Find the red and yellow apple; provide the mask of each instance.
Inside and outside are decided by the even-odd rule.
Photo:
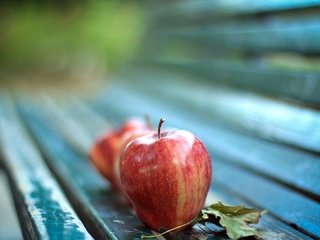
[[[97,169],[104,177],[110,181],[114,189],[117,190],[121,189],[120,177],[119,168],[119,163],[121,152],[127,139],[134,133],[146,131],[150,129],[147,123],[141,119],[136,118],[132,118],[127,121],[118,129],[109,131],[101,136],[95,143],[92,148],[90,154],[90,158],[93,164]]]
[[[192,133],[182,130],[172,130],[161,132],[160,130],[163,120],[159,122],[158,133],[152,133],[134,139],[127,145],[122,154],[120,162],[120,173],[122,188],[133,206],[138,217],[148,226],[152,229],[157,230],[162,227],[169,229],[179,226],[188,222],[195,218],[198,214],[203,206],[208,192],[212,175],[212,169],[211,160],[205,145],[196,137]]]
[[[140,128],[128,132],[124,134],[121,140],[120,146],[120,150],[119,154],[115,160],[114,165],[113,171],[114,175],[115,184],[123,193],[122,185],[120,177],[120,158],[123,153],[124,150],[128,143],[137,138],[151,133],[154,133],[155,131],[149,128]]]

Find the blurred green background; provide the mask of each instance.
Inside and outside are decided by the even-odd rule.
[[[86,89],[95,86],[97,81],[116,70],[135,53],[144,29],[142,9],[140,1],[130,1],[113,0],[109,1],[64,1],[9,1],[1,3],[0,18],[0,85],[7,85],[27,85],[31,82],[38,84],[55,85],[59,82],[68,82],[72,87],[85,82]]]

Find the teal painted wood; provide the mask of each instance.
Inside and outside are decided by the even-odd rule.
[[[55,120],[52,122],[59,133],[64,136],[67,141],[72,141],[71,144],[80,151],[81,151],[85,154],[89,153],[93,141],[99,137],[104,132],[111,128],[111,123],[100,117],[93,114],[93,111],[79,102],[76,98],[70,98],[65,101],[69,102],[69,108],[65,108],[65,103],[57,104],[53,99],[48,96],[42,98],[42,102],[45,102],[43,109],[43,113],[46,114],[50,118]],[[77,119],[77,121],[73,121],[70,119]],[[77,134],[75,138],[74,135],[75,131]],[[88,116],[93,116],[88,119]],[[84,129],[83,125],[87,126]],[[91,122],[94,121],[94,124]]]
[[[1,147],[4,163],[10,182],[15,201],[16,208],[22,229],[23,234],[26,239],[93,239],[87,231],[63,193],[58,184],[45,165],[41,156],[21,123],[9,98],[1,97],[0,108],[0,129]]]
[[[204,24],[193,26],[188,25],[172,28],[169,23],[165,29],[153,32],[147,39],[154,46],[169,45],[175,41],[179,41],[180,44],[186,43],[193,44],[193,48],[198,49],[205,48],[213,54],[221,52],[236,51],[238,54],[247,52],[259,54],[269,51],[286,51],[313,54],[320,54],[320,47],[317,40],[320,39],[320,24],[318,14],[314,15],[306,15],[281,18],[271,17],[264,19],[237,20],[214,23],[214,21]]]
[[[75,119],[78,121],[82,128],[86,129],[88,134],[90,137],[90,139],[96,139],[104,132],[112,127],[112,123],[104,118],[95,114],[95,112],[87,106],[82,103],[81,100],[74,97],[72,97],[68,105],[69,106],[66,110],[66,112],[70,115],[68,115],[70,118]],[[62,107],[59,109],[63,109]]]
[[[261,204],[265,208],[269,210],[285,222],[296,225],[301,230],[311,236],[320,238],[320,225],[318,220],[320,219],[320,205],[316,202],[300,194],[274,182],[254,174],[252,175],[238,167],[239,173],[237,178],[233,180],[236,185],[236,180],[246,182],[249,186],[245,186],[253,192],[242,191],[243,185],[233,186],[234,190],[240,195],[253,202]],[[208,136],[210,128],[199,131],[199,126],[190,113],[188,118],[183,118],[183,111],[179,111],[179,108],[170,109],[169,104],[164,102],[162,105],[150,98],[142,97],[141,94],[133,95],[131,91],[123,90],[109,89],[108,94],[104,94],[103,98],[99,99],[95,106],[100,105],[99,111],[107,111],[102,109],[108,109],[108,112],[112,112],[112,116],[106,112],[108,117],[116,117],[116,112],[119,119],[123,119],[132,115],[142,114],[143,115],[147,112],[154,120],[164,116],[167,118],[167,122],[176,127],[180,127],[195,132],[201,138]],[[225,182],[226,178],[231,178],[227,173],[223,179],[222,175],[216,174],[216,181]],[[217,158],[216,165],[226,167],[230,166]],[[215,156],[215,149],[213,145],[209,145],[209,149],[212,155]],[[123,102],[131,104],[121,104],[116,100],[121,98]],[[268,188],[270,192],[264,194],[264,188]],[[271,194],[268,198],[264,198],[267,194]],[[215,135],[210,135],[210,138],[215,138]],[[318,181],[319,176],[314,180]],[[201,116],[196,115],[198,119]],[[257,181],[254,180],[256,176]]]
[[[77,133],[77,138],[75,143],[74,144],[78,146],[77,147],[78,149],[82,149],[85,153],[89,150],[91,146],[91,142],[87,137],[88,132],[75,123],[69,121],[69,117],[65,111],[61,111],[58,105],[57,105],[49,98],[44,95],[44,96],[41,97],[41,101],[47,108],[51,109],[57,113],[51,121],[52,121],[54,125],[60,126],[60,131],[70,135]]]
[[[49,118],[43,118],[34,112],[25,109],[21,111],[35,137],[41,142],[42,149],[48,155],[48,163],[56,173],[66,191],[69,192],[71,200],[78,207],[77,210],[82,217],[87,219],[85,222],[88,228],[94,230],[96,234],[95,237],[99,239],[105,234],[112,239],[139,239],[142,232],[147,233],[151,233],[136,217],[127,205],[123,203],[120,198],[104,185],[101,185],[100,180],[95,182],[96,179],[101,179],[89,164],[87,158],[72,149],[67,147],[68,145],[62,137],[56,134],[58,129],[52,130],[48,125],[55,128],[54,125],[48,124],[52,120]],[[196,236],[200,237],[204,235],[203,231],[195,229],[191,231],[179,233],[168,239],[195,239]],[[287,235],[293,239],[297,237],[306,240],[306,236],[294,232]],[[226,239],[224,235],[218,236],[213,239]],[[207,236],[212,237],[212,232]],[[63,149],[59,146],[64,145]],[[61,159],[62,155],[66,157]],[[74,140],[69,142],[75,143]]]
[[[303,148],[310,151],[320,152],[320,111],[267,98],[251,93],[240,91],[235,91],[193,81],[188,81],[182,77],[178,80],[172,81],[172,77],[165,75],[161,78],[158,73],[155,81],[162,82],[161,86],[154,88],[153,84],[146,84],[146,80],[141,82],[136,81],[132,88],[143,89],[145,93],[149,93],[151,96],[156,94],[160,98],[164,96],[181,107],[187,106],[196,113],[205,114],[208,121],[215,122],[233,127],[233,131],[241,131],[247,134],[251,134],[266,139],[292,145],[299,148]]]
[[[315,238],[320,238],[320,232],[319,221],[320,217],[320,206],[318,203],[311,201],[307,201],[302,196],[283,188],[279,188],[275,185],[265,181],[260,177],[258,177],[254,174],[242,170],[231,165],[227,166],[224,164],[219,166],[220,162],[217,162],[216,167],[221,169],[217,173],[217,178],[235,191],[239,191],[241,188],[241,193],[252,202],[266,208],[288,223],[297,223],[298,229],[305,231]],[[247,177],[243,177],[244,173]],[[269,199],[270,203],[267,203]]]
[[[0,234],[1,238],[5,240],[16,239],[22,239],[22,235],[21,228],[20,228],[17,214],[15,210],[13,196],[13,192],[11,191],[7,174],[6,175],[5,170],[0,168],[0,216],[1,214],[0,221]],[[1,157],[0,160],[1,162]]]
[[[308,237],[298,232],[290,227],[279,221],[270,216],[267,215],[262,218],[262,220],[258,226],[264,239],[309,239]],[[217,183],[215,182],[207,200],[207,203],[211,203],[217,201],[222,201],[226,203],[235,204],[242,204],[249,205],[249,203],[233,193],[232,191],[227,191],[228,187],[223,184]],[[213,236],[209,229],[201,229],[201,234],[194,232],[190,236],[190,232],[188,231],[183,232],[177,235],[175,234],[170,236],[166,239],[197,239],[204,235],[209,237],[210,240]],[[48,116],[39,123],[36,121],[35,125],[44,127],[43,131],[45,131],[44,123],[49,123],[50,119],[54,118],[55,112],[50,109],[48,109],[46,105],[45,109],[52,114],[51,116],[47,115]],[[88,123],[82,123],[84,128],[89,127],[85,124],[97,124],[96,119],[101,119],[100,115],[90,112],[94,115],[86,116]],[[59,127],[55,125],[54,129],[47,129],[48,131],[46,133],[47,139],[53,137],[53,133],[59,131]],[[110,226],[110,229],[115,232],[116,236],[120,230],[122,232],[127,230],[120,227],[116,228],[114,226]],[[76,135],[64,135],[64,140],[66,140],[70,143],[76,142],[67,138],[76,138]],[[112,207],[113,211],[118,209],[119,205],[115,210],[113,205],[109,206],[110,202],[106,203],[106,207]],[[74,121],[76,126],[79,119],[77,118],[73,118],[68,121]],[[107,218],[112,218],[112,215],[108,214],[102,214]],[[124,234],[118,239],[125,239],[128,237]],[[108,220],[104,220],[107,225],[109,226]],[[75,109],[72,104],[69,109]],[[109,192],[109,197],[111,197],[113,193]],[[218,239],[222,236],[218,235]],[[213,238],[216,239],[217,235]],[[33,117],[33,122],[35,122]],[[75,147],[78,145],[74,145]],[[73,171],[73,175],[75,174]]]
[[[296,101],[307,102],[316,104],[320,104],[320,95],[318,94],[320,87],[320,73],[315,71],[283,70],[272,68],[266,68],[262,66],[256,65],[251,62],[247,61],[241,64],[233,64],[232,61],[226,61],[222,59],[218,60],[201,60],[179,59],[161,59],[155,60],[150,59],[143,61],[144,65],[148,63],[163,70],[168,70],[190,74],[196,77],[213,84],[215,83],[230,87],[243,89],[261,93],[271,96],[276,96],[290,98]]]
[[[20,111],[30,130],[46,157],[47,162],[62,186],[79,215],[83,219],[86,226],[96,239],[138,239],[142,232],[149,232],[132,213],[125,203],[118,196],[112,192],[108,183],[100,176],[91,164],[87,156],[83,154],[85,151],[76,151],[69,147],[64,137],[58,134],[59,130],[54,131],[51,129],[58,126],[53,122],[53,118],[45,118],[44,115],[40,114],[29,106],[21,104]],[[74,136],[78,137],[75,131]],[[77,144],[74,140],[72,144]],[[79,145],[75,145],[78,150]]]
[[[220,126],[214,123],[212,119],[208,119],[206,111],[199,112],[193,109],[191,103],[187,102],[184,104],[180,105],[175,101],[165,94],[161,94],[161,87],[157,87],[157,92],[150,90],[139,91],[135,93],[134,89],[131,85],[130,91],[113,89],[106,95],[114,94],[119,96],[126,95],[131,96],[130,101],[130,105],[123,104],[122,108],[124,112],[131,111],[132,106],[137,105],[142,107],[146,113],[150,111],[144,102],[137,99],[148,99],[148,103],[156,109],[163,109],[163,112],[160,111],[156,117],[159,118],[163,115],[169,115],[175,117],[176,121],[183,125],[188,124],[188,129],[200,134],[203,139],[215,149],[215,155],[234,163],[250,169],[264,175],[304,192],[316,199],[320,199],[320,187],[318,183],[320,176],[320,164],[319,157],[314,155],[274,143],[268,142],[235,132],[227,129],[226,125]],[[161,101],[156,101],[157,96]],[[191,118],[193,123],[188,123]],[[183,120],[188,118],[188,122]],[[135,82],[137,87],[140,85]],[[99,109],[103,112],[103,108]],[[175,116],[179,116],[178,120]]]
[[[230,1],[218,1],[202,0],[194,1],[191,0],[187,1],[179,1],[166,5],[162,3],[160,4],[155,3],[155,10],[150,12],[160,21],[167,19],[178,18],[192,18],[202,16],[218,16],[222,17],[225,16],[229,17],[233,15],[240,14],[252,14],[297,9],[320,6],[320,1],[316,0],[296,0],[290,1],[286,0],[274,1],[256,1],[252,0]]]
[[[304,235],[275,218],[270,214],[265,214],[262,218],[257,226],[259,229],[263,239],[273,239],[271,240],[280,239],[306,239],[312,239],[305,235]],[[236,205],[241,204],[250,207],[258,207],[249,200],[245,199],[241,196],[237,195],[230,187],[223,182],[218,182],[213,179],[210,193],[215,197],[215,201],[221,201],[221,202],[232,205]],[[215,202],[213,200],[209,203]]]

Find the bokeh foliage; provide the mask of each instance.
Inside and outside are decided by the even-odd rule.
[[[3,3],[0,12],[0,61],[1,67],[0,73],[21,72],[52,72],[67,73],[71,71],[83,71],[87,69],[102,70],[106,69],[113,70],[130,57],[136,48],[143,29],[143,24],[141,7],[137,2],[131,1],[112,1],[71,1],[66,4],[62,2],[47,1],[11,2]]]

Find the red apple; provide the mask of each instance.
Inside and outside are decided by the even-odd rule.
[[[116,183],[116,185],[123,193],[122,185],[120,177],[120,158],[123,153],[124,150],[127,145],[128,144],[133,140],[139,137],[152,133],[156,132],[155,131],[149,128],[141,128],[137,129],[130,131],[127,132],[122,136],[120,146],[120,151],[118,156],[115,160],[113,172],[114,174],[114,179]]]
[[[125,122],[120,128],[116,130],[112,130],[102,135],[96,142],[93,146],[90,153],[90,158],[93,164],[104,177],[108,179],[116,190],[119,190],[121,187],[120,179],[118,171],[119,160],[123,145],[124,140],[123,138],[127,139],[131,132],[135,132],[137,130],[150,129],[146,122],[140,119],[134,118]]]
[[[211,180],[212,172],[211,160],[204,144],[190,132],[182,130],[171,130],[160,133],[160,129],[164,120],[161,119],[158,128],[158,133],[150,134],[132,140],[126,147],[122,155],[120,163],[120,174],[123,189],[131,202],[138,216],[146,225],[155,230],[157,230],[162,227],[169,229],[179,226],[188,222],[195,218],[198,214],[203,206],[207,195]]]

